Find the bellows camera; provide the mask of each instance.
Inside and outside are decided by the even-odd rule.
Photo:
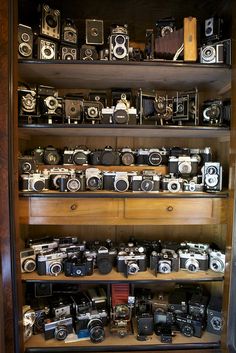
[[[128,34],[127,25],[121,26],[118,25],[112,29],[111,34],[109,38],[109,59],[112,60],[123,60],[128,61],[129,59],[129,38]]]
[[[47,4],[43,4],[42,6],[41,13],[41,17],[40,34],[44,36],[45,36],[59,40],[60,38],[60,12],[59,10],[50,8]]]
[[[83,115],[83,99],[80,97],[66,95],[64,99],[64,109],[65,119],[67,120],[68,124],[72,124],[70,123],[76,124],[82,121]]]
[[[31,27],[21,24],[19,24],[18,27],[18,58],[24,59],[28,59],[32,58],[33,50],[33,32]]]
[[[37,94],[36,89],[31,89],[23,88],[19,87],[18,92],[18,98],[19,112],[19,116],[22,117],[28,117],[28,119],[38,115],[37,106]]]
[[[204,125],[215,126],[221,126],[225,125],[228,126],[230,125],[231,111],[231,105],[229,100],[214,99],[215,100],[208,100],[203,102],[202,109],[202,121]]]

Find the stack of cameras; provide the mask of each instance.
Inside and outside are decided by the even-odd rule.
[[[167,243],[159,240],[153,241],[138,241],[131,239],[126,243],[114,244],[109,238],[105,241],[79,241],[77,237],[64,237],[60,238],[46,238],[35,240],[31,240],[20,254],[21,272],[26,273],[34,272],[36,270],[39,275],[44,275],[56,276],[64,272],[65,276],[81,277],[82,276],[91,276],[95,270],[104,275],[110,273],[114,267],[126,277],[135,275],[140,272],[145,272],[149,268],[152,273],[156,276],[182,270],[192,273],[211,270],[220,273],[224,273],[225,267],[225,254],[214,243],[211,247],[208,243],[196,243],[188,241],[180,243]]]

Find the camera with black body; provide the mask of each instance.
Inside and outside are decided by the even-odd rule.
[[[32,150],[31,153],[32,155],[35,159],[38,164],[57,165],[61,163],[61,154],[60,150],[50,145],[44,148],[38,147]]]
[[[80,313],[85,313],[91,310],[92,304],[90,299],[85,291],[81,291],[83,292],[79,292],[75,295],[70,296],[70,297],[72,304],[72,308],[73,316],[77,316]]]
[[[177,94],[173,99],[173,110],[172,121],[175,125],[176,122],[179,125],[183,125],[183,123],[186,125],[199,125],[199,99],[198,90],[196,89],[192,91],[177,92]]]
[[[66,45],[61,45],[60,48],[60,59],[63,60],[77,60],[78,51],[76,47],[74,47]]]
[[[46,340],[54,338],[59,341],[65,340],[68,335],[69,334],[73,332],[73,321],[72,317],[64,317],[66,318],[53,319],[51,320],[47,319],[44,324],[44,336],[45,340]]]
[[[214,16],[206,19],[205,18],[204,25],[204,30],[202,34],[202,41],[205,43],[212,43],[216,41],[218,41],[222,39],[223,31],[223,19],[219,17]]]
[[[84,254],[82,253],[78,253],[78,254],[64,260],[64,268],[65,276],[79,277],[82,276],[91,276],[93,273],[94,268],[93,263],[93,258],[89,256],[84,256]]]
[[[142,336],[146,336],[154,334],[153,333],[154,326],[153,319],[153,315],[149,313],[143,313],[139,315],[138,315],[136,319],[137,319],[137,329],[138,335]]]
[[[88,168],[85,170],[86,188],[87,189],[93,191],[102,189],[103,187],[103,175],[102,171],[97,168]]]
[[[62,122],[63,109],[62,98],[58,97],[58,93],[56,89],[50,86],[45,86],[41,85],[38,87],[38,91],[39,99],[38,98],[39,106],[39,110],[41,115],[48,118],[48,123],[51,124],[57,122],[57,121]]]
[[[221,191],[222,189],[222,167],[220,163],[218,162],[207,162],[203,165],[202,170],[202,172],[203,180],[205,191],[210,192]]]
[[[163,325],[168,325],[172,326],[175,322],[175,316],[173,312],[166,310],[162,310],[159,309],[155,310],[153,315],[154,321],[154,329],[156,334],[158,334],[159,328]]]
[[[69,165],[73,164],[78,165],[87,165],[89,161],[89,156],[91,152],[86,146],[79,146],[72,149],[65,148],[63,152],[63,165]]]
[[[169,311],[175,314],[182,313],[187,313],[188,311],[188,306],[189,296],[188,292],[184,286],[183,287],[179,286],[181,287],[175,287],[174,290],[169,293],[168,302],[168,311]]]
[[[41,14],[40,33],[41,35],[59,40],[60,38],[60,30],[61,24],[60,26],[61,15],[59,10],[50,8],[48,4],[43,4],[41,8]]]
[[[104,43],[104,35],[103,20],[93,19],[87,19],[85,20],[86,24],[86,44],[101,45],[105,44]]]
[[[169,173],[171,173],[177,176],[180,176],[185,178],[188,177],[196,176],[198,172],[198,158],[195,156],[183,156],[185,155],[177,157],[173,156],[169,157],[168,165]]]
[[[158,149],[159,148],[143,149],[141,148],[137,150],[136,160],[136,164],[139,165],[147,165],[156,166],[163,165],[167,165],[168,161],[169,153],[169,151],[164,148]]]
[[[133,275],[137,273],[138,272],[142,272],[147,270],[147,261],[146,257],[145,250],[142,246],[133,246],[133,244],[127,244],[129,245],[125,247],[118,251],[117,258],[117,271],[119,272],[123,272],[127,278],[128,276],[129,275]]]
[[[119,60],[128,61],[129,59],[129,45],[128,26],[126,25],[116,25],[111,29],[111,33],[108,39],[109,43],[109,60]]]
[[[103,186],[104,190],[114,190],[120,192],[124,192],[130,190],[132,187],[132,181],[133,177],[138,174],[135,172],[125,172],[123,171],[119,172],[120,171],[114,172],[112,171],[108,171],[103,173]]]
[[[61,38],[61,42],[67,44],[73,45],[77,45],[78,39],[78,29],[73,19],[69,18],[68,18],[63,21],[62,25]]]
[[[212,296],[207,307],[207,320],[206,331],[207,331],[214,334],[220,335],[222,331],[223,327],[223,323],[222,306],[222,297],[216,296]]]
[[[107,295],[103,287],[93,287],[95,288],[90,288],[87,290],[88,296],[90,299],[92,306],[93,309],[99,310],[103,310],[107,309],[107,299],[108,301]]]
[[[129,60],[132,61],[138,62],[143,61],[144,57],[144,55],[143,51],[139,48],[129,47]]]
[[[34,121],[33,119],[38,117],[39,113],[38,112],[38,102],[36,89],[32,88],[20,87],[18,89],[18,103],[19,109],[18,109],[20,121],[21,119],[23,123],[24,121],[25,123],[25,118],[27,123],[33,123]]]
[[[190,272],[207,271],[209,267],[208,264],[209,259],[208,258],[208,253],[205,251],[200,251],[188,249],[180,249],[179,252],[180,265],[180,269],[186,270]]]
[[[47,318],[48,320],[50,313],[50,308],[46,306],[43,307],[40,307],[34,308],[35,314],[35,321],[33,327],[33,334],[35,335],[40,334],[44,332],[44,324]]]
[[[141,174],[135,175],[132,178],[132,191],[136,191],[151,192],[160,191],[160,177],[155,171],[146,169],[148,170],[142,170]]]
[[[163,192],[169,192],[173,193],[183,191],[184,179],[175,177],[173,174],[164,175],[161,181],[161,187]]]
[[[90,164],[95,165],[105,165],[109,166],[114,165],[120,165],[120,153],[119,151],[114,149],[110,146],[106,146],[104,149],[91,151],[90,156]]]
[[[192,315],[184,314],[177,314],[176,317],[175,321],[177,326],[182,334],[187,337],[197,337],[201,338],[203,332],[204,326],[204,322],[202,318],[200,317],[193,317]]]
[[[164,274],[172,272],[176,272],[179,271],[179,259],[178,255],[174,250],[170,249],[162,249],[160,253],[158,253],[155,251],[152,252],[150,258],[150,269],[154,270],[156,277],[158,272]]]
[[[117,104],[113,106],[109,108],[110,107],[103,108],[102,111],[103,119],[103,123],[112,124],[128,124],[133,125],[137,124],[137,109],[133,107],[130,107],[130,101],[128,101],[125,93],[122,93],[120,99],[115,103]]]
[[[31,27],[21,24],[19,24],[18,27],[18,58],[21,59],[32,59],[33,53],[33,32]]]
[[[40,275],[51,275],[56,276],[60,274],[63,270],[63,262],[64,260],[67,256],[66,252],[57,251],[57,252],[46,251],[39,254],[38,253],[37,262],[37,273]]]
[[[231,113],[231,104],[229,100],[215,99],[211,100],[208,100],[203,102],[202,107],[202,121],[203,125],[212,126],[228,126],[230,125]]]
[[[22,273],[27,272],[27,273],[32,272],[36,269],[36,254],[34,249],[28,248],[29,249],[25,249],[20,252],[20,256],[21,270]]]
[[[83,116],[83,100],[82,96],[78,95],[66,95],[64,98],[64,120],[69,124],[77,124],[82,122]]]
[[[48,172],[44,170],[43,172],[37,172],[33,173],[21,174],[20,186],[22,191],[33,191],[38,192],[47,191],[49,188],[49,177]]]
[[[231,65],[231,39],[226,39],[216,43],[212,43],[204,45],[200,48],[200,63],[207,64],[222,64]]]
[[[136,151],[131,149],[132,148],[126,147],[122,147],[124,148],[121,148],[119,152],[120,152],[120,161],[122,165],[128,166],[133,165],[135,164],[136,156]]]
[[[188,303],[189,309],[189,314],[190,314],[194,317],[200,317],[205,318],[206,314],[207,306],[209,300],[208,296],[204,295],[200,292],[200,293],[196,291],[197,292],[194,292],[190,299]]]
[[[211,162],[212,160],[212,152],[211,147],[205,147],[201,149],[197,148],[190,148],[189,153],[190,156],[193,157],[197,157],[198,161],[198,165],[200,166],[204,165],[205,162]],[[186,155],[186,153],[183,153],[183,155]]]
[[[51,312],[51,316],[55,319],[59,319],[71,316],[72,306],[71,302],[68,298],[64,297],[56,297],[54,296],[50,301]]]
[[[96,265],[99,271],[99,273],[103,274],[107,274],[110,273],[113,267],[116,263],[117,250],[114,248],[108,249],[108,248],[104,246],[100,246],[97,250],[96,261]]]
[[[209,249],[209,268],[215,272],[219,272],[224,273],[225,269],[225,253],[219,250]]]
[[[63,177],[69,178],[75,171],[74,169],[60,168],[55,168],[57,167],[50,169],[50,171],[48,172],[50,176],[50,189],[53,189],[60,190],[62,178]]]
[[[91,61],[99,60],[98,59],[98,53],[95,46],[85,44],[81,46],[80,51],[80,60]]]
[[[98,100],[90,101],[83,100],[83,123],[90,123],[92,124],[101,123],[102,119],[102,111],[104,107],[103,106],[102,102]]]
[[[33,156],[23,155],[18,158],[19,172],[19,174],[28,173],[32,173],[36,172],[37,168],[37,163],[34,157]]]
[[[176,30],[175,18],[172,17],[159,19],[156,21],[157,37],[163,37],[167,36],[171,33]]]
[[[44,38],[40,36],[37,36],[34,41],[34,49],[36,58],[40,60],[56,60],[58,56],[58,43],[57,43],[54,41],[47,38]]]

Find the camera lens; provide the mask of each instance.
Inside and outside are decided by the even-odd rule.
[[[100,157],[101,163],[103,165],[108,165],[108,166],[112,165],[117,164],[116,161],[116,153],[115,153],[111,151],[103,151],[101,155],[101,159]]]
[[[125,37],[120,35],[118,35],[118,37],[117,35],[115,39],[116,43],[120,44],[124,44],[125,42]]]
[[[26,95],[22,97],[21,102],[23,107],[25,111],[33,111],[35,108],[36,101],[31,94],[26,94]]]
[[[122,164],[128,166],[134,164],[134,157],[133,153],[128,152],[124,152],[121,157]]]
[[[88,178],[87,181],[87,187],[91,190],[96,190],[100,188],[100,178],[99,178],[95,176]]]
[[[35,180],[37,181],[33,181],[32,184],[32,189],[35,191],[39,192],[43,190],[45,186],[45,181],[43,180]]]
[[[44,163],[50,165],[55,165],[59,164],[60,160],[60,156],[56,150],[54,150],[48,151],[46,148],[44,151],[43,160],[44,158]]]
[[[210,266],[211,270],[215,271],[216,272],[223,272],[224,270],[224,265],[223,261],[222,261],[219,259],[212,259],[211,263],[210,261]]]
[[[105,337],[105,332],[103,326],[102,320],[98,319],[92,319],[88,324],[87,326],[90,336],[91,341],[94,343],[98,343],[103,341]]]
[[[205,182],[208,186],[213,187],[217,186],[219,178],[218,179],[218,175],[214,175],[208,174],[205,177]]]
[[[27,57],[31,55],[32,54],[32,50],[31,46],[27,43],[23,42],[25,43],[21,43],[19,46],[19,50],[20,54],[24,57]]]
[[[49,59],[51,59],[53,56],[53,50],[49,47],[45,47],[41,50],[43,50],[44,56],[48,58]]]
[[[58,341],[65,340],[68,334],[68,332],[66,326],[62,325],[59,325],[55,328],[54,337],[55,335],[55,339],[60,340]]]
[[[102,258],[98,260],[97,261],[97,265],[98,269],[101,274],[107,274],[111,272],[112,270],[112,263],[110,259],[106,258]]]
[[[178,166],[179,173],[184,174],[190,174],[192,170],[191,163],[184,161],[185,162],[180,162]]]
[[[73,159],[74,164],[79,165],[87,164],[87,158],[86,154],[80,151],[79,151],[75,153],[74,152]]]
[[[158,152],[151,152],[148,157],[148,161],[150,165],[157,166],[159,166],[162,162],[162,157],[160,153]]]
[[[31,171],[32,167],[31,163],[27,162],[24,162],[21,167],[23,172],[26,173]]]
[[[49,266],[49,272],[51,275],[55,275],[56,277],[60,272],[61,274],[62,268],[62,264],[60,263],[55,262],[53,263]]]
[[[118,109],[114,111],[113,115],[113,119],[114,123],[121,124],[127,124],[129,120],[129,115],[127,111],[123,109]]]
[[[51,15],[47,15],[46,18],[46,23],[47,23],[49,27],[54,28],[57,26],[57,17]]]
[[[186,324],[182,326],[181,331],[182,334],[187,337],[192,337],[194,333],[194,329],[193,329],[192,325],[188,324]]]
[[[214,47],[212,46],[205,46],[207,47],[203,48],[202,53],[202,58],[205,60],[203,61],[209,62],[213,61],[216,56],[216,52]]]
[[[34,259],[26,259],[22,265],[23,270],[26,272],[33,272],[36,268],[36,263]]]
[[[67,185],[68,190],[72,192],[76,192],[76,191],[80,190],[81,186],[80,180],[73,178],[72,178],[68,180]]]
[[[167,184],[168,191],[173,192],[179,192],[181,188],[180,185],[180,184],[177,180],[175,181],[169,181],[168,186]]]
[[[197,272],[199,269],[199,262],[196,260],[191,258],[187,260],[185,264],[185,268],[190,272]]]
[[[154,183],[153,180],[148,179],[144,179],[141,183],[141,190],[147,192],[152,191],[154,187]]]
[[[129,186],[129,182],[127,178],[117,177],[119,178],[115,179],[114,183],[114,187],[116,191],[120,192],[124,192],[128,190]]]
[[[171,271],[171,267],[170,263],[166,262],[167,261],[163,261],[159,264],[158,268],[158,272],[163,273],[170,273]]]
[[[98,117],[99,113],[98,115],[98,110],[97,108],[92,106],[93,107],[88,107],[87,113],[88,111],[88,117],[93,118],[94,118]]]
[[[132,275],[136,274],[139,270],[139,267],[137,263],[135,262],[128,262],[127,265],[128,274]]]

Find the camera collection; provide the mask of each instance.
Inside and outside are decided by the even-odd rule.
[[[32,150],[30,154],[19,157],[20,189],[25,192],[39,192],[51,190],[62,192],[93,191],[100,190],[123,192],[127,191],[140,192],[200,192],[216,192],[222,190],[222,167],[220,163],[212,161],[212,154],[210,146],[202,149],[194,148],[181,148],[177,147],[169,148],[141,148],[134,150],[126,147],[119,149],[113,149],[108,145],[102,150],[90,150],[85,146],[79,146],[72,149],[65,148],[62,152],[52,146],[48,146],[44,148],[39,147]],[[100,169],[103,166],[120,166],[134,166],[134,171],[115,171]],[[148,169],[148,167],[157,167],[161,165],[166,166],[168,174],[161,174],[152,169]],[[45,168],[41,170],[37,168],[45,164],[53,167],[51,168]],[[75,168],[77,166],[85,166],[85,170],[79,170]],[[145,166],[142,170],[135,170],[135,166]],[[63,167],[56,166],[62,162]]]
[[[205,101],[199,104],[199,94],[197,89],[190,91],[177,91],[175,95],[161,94],[157,92],[147,93],[140,89],[136,92],[129,89],[105,91],[92,91],[86,94],[80,93],[68,94],[60,98],[58,91],[53,87],[41,85],[29,85],[24,83],[20,83],[18,89],[18,98],[19,120],[19,124],[99,124],[120,126],[133,125],[168,125],[172,126],[179,125],[196,126],[201,125],[205,126],[226,127],[230,126],[231,108],[231,103],[229,99],[221,99],[217,98]]]
[[[63,18],[60,10],[51,8],[48,4],[42,4],[39,8],[39,19],[38,28],[34,29],[27,25],[23,24],[18,24],[18,58],[23,59],[30,59],[35,58],[41,60],[77,60],[92,61],[96,60],[125,61],[137,61],[170,60],[174,61],[182,58],[186,61],[198,61],[205,64],[220,63],[231,64],[231,39],[225,38],[223,18],[212,17],[205,19],[204,24],[201,24],[200,33],[201,31],[200,48],[197,41],[197,19],[193,17],[184,17],[182,27],[177,28],[175,17],[163,18],[156,19],[155,29],[151,28],[146,29],[143,38],[144,47],[130,46],[130,37],[127,24],[112,24],[110,27],[110,33],[106,41],[104,41],[104,21],[100,19],[85,19],[85,38],[81,38],[81,30],[72,18]]]
[[[81,290],[78,285],[71,286],[63,285],[56,286],[52,283],[43,284],[35,282],[34,287],[29,287],[23,314],[25,341],[33,335],[43,335],[45,340],[53,339],[67,342],[68,336],[72,335],[74,341],[84,339],[89,340],[93,343],[99,343],[105,340],[107,335],[115,335],[121,338],[131,335],[136,335],[136,340],[143,340],[154,339],[154,333],[162,343],[170,343],[178,333],[188,337],[197,337],[201,338],[204,331],[219,335],[223,327],[222,312],[222,297],[210,296],[206,288],[198,284],[191,285],[183,284],[174,284],[170,292],[156,291],[149,289],[131,288],[128,283],[111,284],[109,290],[111,294],[110,299],[104,287],[91,287],[86,290]],[[48,288],[48,293],[44,293],[44,288]]]

